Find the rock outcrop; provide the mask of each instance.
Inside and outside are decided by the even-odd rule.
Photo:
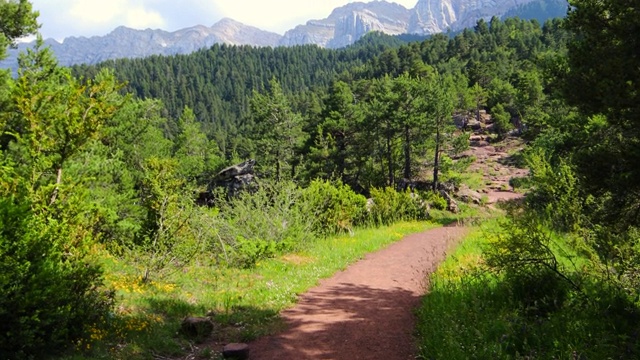
[[[231,198],[237,195],[240,191],[247,190],[251,190],[256,184],[256,178],[254,173],[255,159],[250,159],[246,161],[226,168],[222,170],[209,182],[207,190],[198,194],[196,201],[197,205],[214,207],[217,195],[215,190],[221,188],[225,191],[227,198]]]
[[[339,48],[352,44],[369,32],[378,31],[393,35],[397,35],[407,33],[411,12],[399,4],[382,1],[374,1],[368,3],[356,2],[337,8],[326,18],[321,20],[312,20],[291,30],[287,31],[281,40],[279,45],[288,46],[310,44],[315,44],[322,47]]]
[[[221,187],[225,188],[228,197],[233,197],[243,190],[250,189],[255,183],[256,178],[254,174],[255,159],[251,159],[239,164],[228,167],[218,173],[209,186],[210,187],[209,192],[212,192],[214,188]]]
[[[489,20],[493,16],[501,17],[510,10],[537,0],[419,0],[412,13],[408,32],[414,34],[431,34],[449,31],[458,31],[468,27],[473,27],[479,19]]]

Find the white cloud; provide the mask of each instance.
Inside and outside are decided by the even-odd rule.
[[[296,25],[307,20],[323,18],[329,15],[332,10],[337,7],[353,1],[337,0],[315,0],[311,1],[279,0],[262,1],[250,0],[233,0],[231,1],[220,1],[219,7],[225,17],[229,17],[241,22],[265,29],[282,33]]]
[[[121,25],[139,29],[152,28],[159,28],[170,31],[200,24],[210,26],[225,16],[247,24],[282,34],[287,30],[310,19],[319,19],[327,17],[334,8],[344,5],[355,0],[31,0],[35,9],[40,11],[41,32],[45,38],[52,37],[59,40],[71,36],[83,36],[104,35]],[[409,8],[414,7],[418,0],[393,0]]]
[[[357,1],[355,0],[272,0],[266,1],[262,0],[217,0],[219,8],[223,15],[244,23],[258,27],[267,30],[283,33],[288,30],[311,19],[321,19],[327,17],[333,9]],[[418,0],[395,0],[389,2],[396,2],[408,8],[414,7]]]
[[[135,8],[127,11],[126,14],[126,22],[124,25],[129,27],[141,29],[146,28],[162,28],[166,26],[166,23],[162,15],[158,13],[153,11],[149,11],[143,8]]]
[[[106,24],[113,24],[119,22],[120,25],[136,28],[157,27],[162,27],[166,24],[161,14],[156,11],[148,9],[140,5],[132,5],[128,0],[114,0],[97,2],[82,0],[77,0],[70,8],[68,12],[73,21],[80,24],[84,27],[91,27]]]

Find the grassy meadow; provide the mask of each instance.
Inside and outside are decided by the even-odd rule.
[[[279,311],[295,304],[297,295],[316,285],[319,279],[326,278],[362,258],[367,254],[383,248],[409,234],[440,226],[440,223],[411,221],[372,229],[357,229],[351,234],[318,239],[306,244],[297,251],[260,261],[252,268],[224,267],[218,266],[205,258],[200,258],[191,265],[163,280],[143,284],[137,269],[111,256],[107,256],[105,262],[107,285],[116,289],[118,306],[113,318],[112,331],[92,333],[91,339],[95,341],[91,344],[77,344],[83,355],[74,355],[73,359],[93,358],[116,359],[141,359],[152,358],[156,355],[166,357],[182,355],[186,352],[195,352],[203,358],[217,358],[216,350],[185,337],[179,333],[181,319],[187,316],[212,316],[216,323],[213,338],[207,340],[221,343],[252,340],[257,337],[277,330],[280,325],[278,318]]]

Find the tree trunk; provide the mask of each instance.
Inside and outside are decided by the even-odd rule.
[[[56,201],[59,190],[59,185],[61,184],[62,176],[62,169],[60,166],[57,170],[57,174],[56,185],[50,200],[50,205],[51,205]]]
[[[410,127],[407,125],[405,125],[405,144],[404,153],[405,157],[404,172],[404,178],[408,181],[412,180],[411,179],[411,140]]]
[[[393,167],[393,161],[392,146],[391,142],[392,142],[390,130],[387,133],[386,140],[387,150],[388,172],[388,174],[389,186],[393,186],[394,182]]]
[[[281,181],[281,174],[282,168],[280,159],[278,158],[276,161],[276,181],[279,182]]]
[[[436,128],[436,137],[435,154],[434,161],[433,182],[433,186],[432,191],[436,192],[438,188],[438,184],[439,166],[440,144],[440,130],[438,126]]]

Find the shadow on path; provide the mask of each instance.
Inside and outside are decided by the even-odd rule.
[[[252,345],[252,359],[410,359],[413,352],[411,334],[414,328],[414,320],[411,310],[419,304],[419,296],[410,291],[400,289],[386,290],[351,284],[340,284],[331,287],[319,294],[313,292],[305,295],[296,307],[283,314],[287,319],[288,331],[279,335],[262,339],[262,346]]]
[[[288,327],[284,332],[259,339],[251,344],[251,360],[279,359],[334,359],[403,360],[413,359],[415,354],[413,334],[415,326],[414,309],[418,306],[424,290],[424,282],[426,275],[434,270],[439,262],[445,257],[447,249],[465,234],[465,228],[449,227],[434,229],[418,234],[411,235],[383,250],[369,256],[329,279],[323,280],[319,285],[301,296],[296,306],[280,313]]]

